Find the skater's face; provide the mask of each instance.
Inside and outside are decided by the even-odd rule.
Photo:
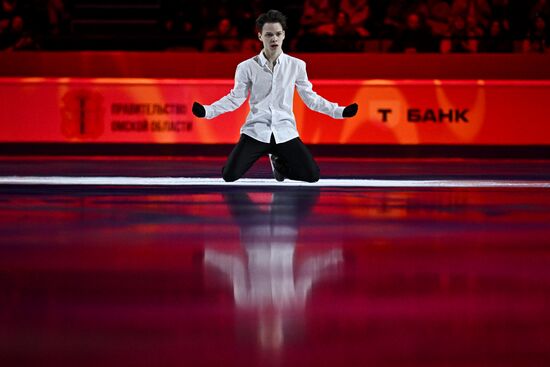
[[[264,49],[272,53],[277,53],[281,51],[283,43],[285,37],[285,33],[280,23],[265,23],[262,28],[262,32],[258,34],[259,39],[262,41]]]

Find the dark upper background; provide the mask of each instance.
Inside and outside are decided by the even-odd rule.
[[[548,50],[548,23],[550,19],[550,3],[546,0],[327,0],[230,1],[149,0],[0,0],[0,49],[6,51],[29,50],[109,50],[235,52],[257,52],[261,45],[257,40],[254,22],[258,14],[272,8],[280,10],[287,15],[289,28],[284,50],[295,52],[373,52],[396,53],[539,53]]]

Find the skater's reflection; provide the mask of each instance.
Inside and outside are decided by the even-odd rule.
[[[263,202],[255,203],[247,192],[237,191],[224,194],[224,198],[229,207],[231,213],[240,227],[241,250],[229,252],[210,248],[205,249],[205,264],[221,270],[232,284],[235,302],[239,310],[254,311],[258,318],[258,336],[263,347],[280,348],[283,344],[286,333],[293,333],[292,326],[297,319],[303,318],[302,312],[305,306],[307,297],[314,283],[323,277],[334,273],[343,258],[341,249],[319,249],[311,248],[297,256],[296,249],[299,227],[306,219],[319,198],[319,191],[307,189],[298,191],[281,191],[263,194]]]

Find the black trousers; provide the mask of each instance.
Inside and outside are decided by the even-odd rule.
[[[242,133],[239,141],[229,156],[225,166],[222,170],[223,179],[228,182],[235,181],[242,177],[259,158],[268,154],[272,154],[278,157],[278,163],[277,170],[287,178],[294,180],[309,182],[315,182],[319,180],[319,168],[309,151],[300,138],[296,138],[281,144],[276,144],[273,135],[269,144],[258,141]]]

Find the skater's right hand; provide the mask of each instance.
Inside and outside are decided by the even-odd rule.
[[[204,118],[206,115],[206,111],[204,107],[204,106],[197,102],[194,102],[192,107],[192,111],[195,116],[200,118]]]

